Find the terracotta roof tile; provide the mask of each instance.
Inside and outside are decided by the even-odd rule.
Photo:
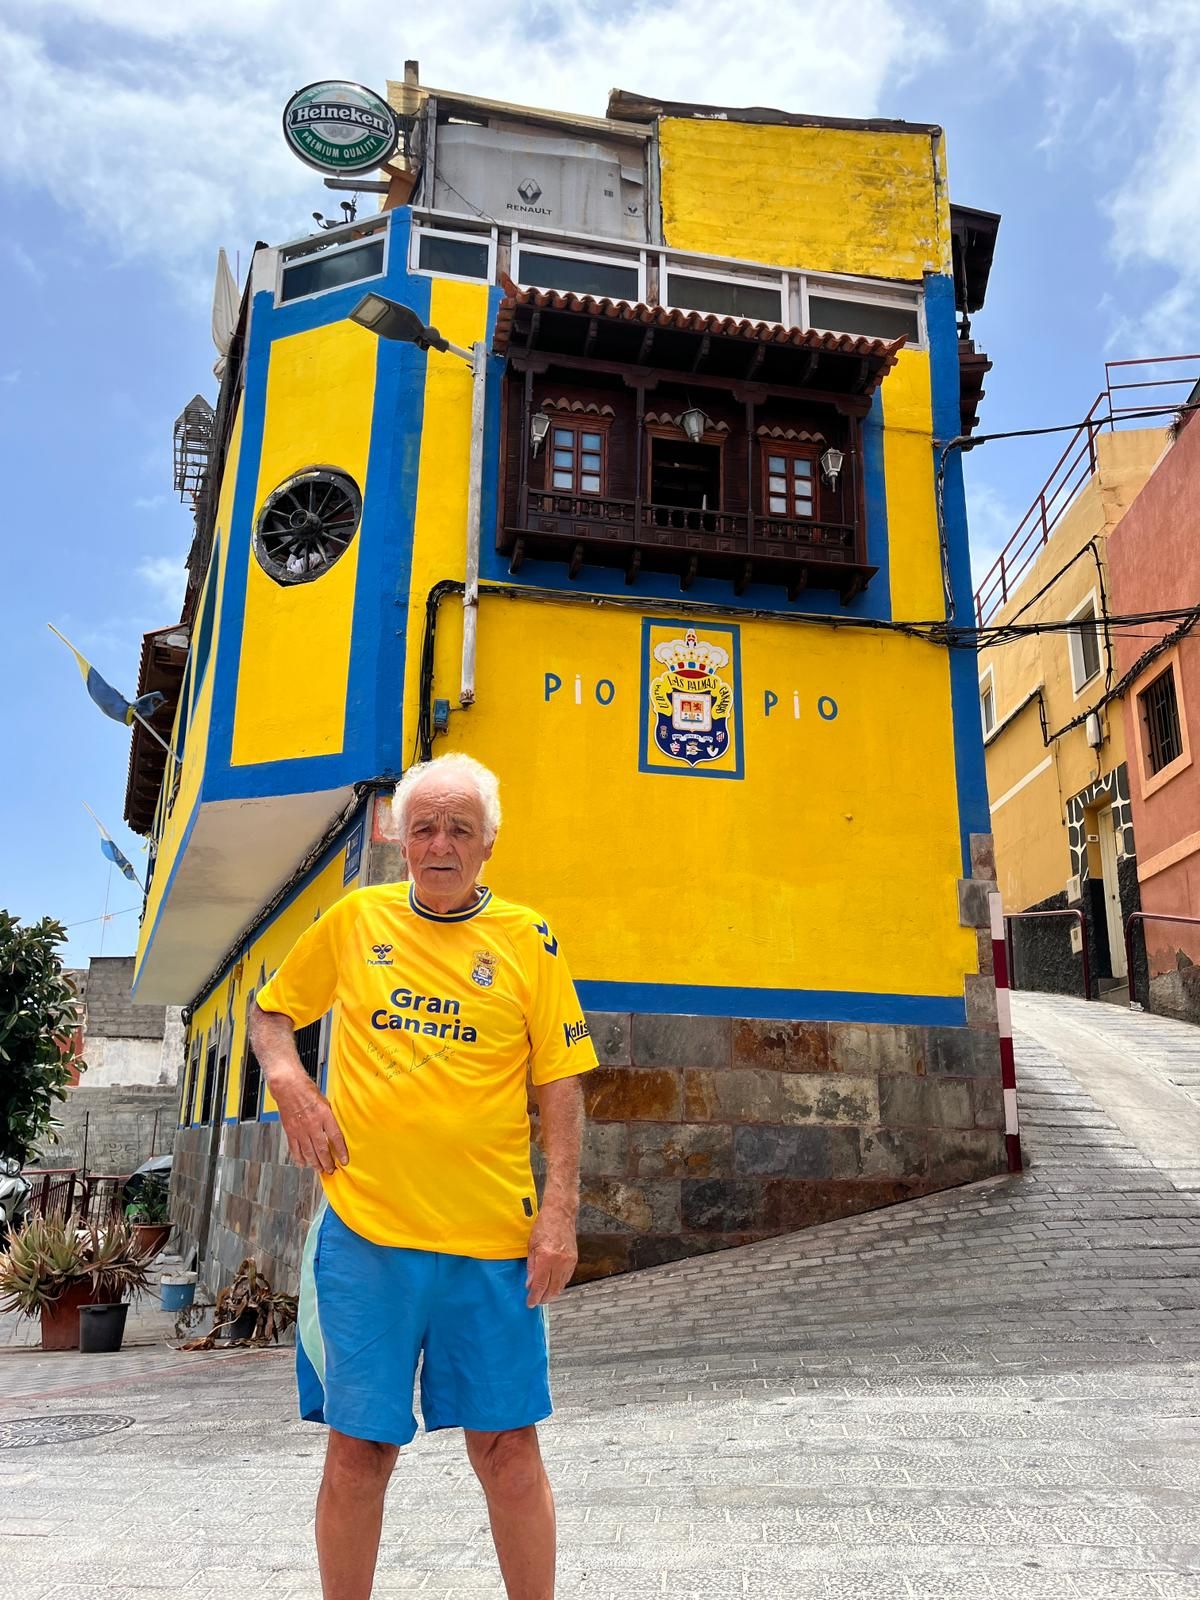
[[[516,310],[522,307],[570,313],[704,335],[728,337],[780,346],[871,359],[883,363],[883,372],[889,371],[906,339],[886,340],[800,328],[664,307],[538,288],[519,288],[506,282],[507,293],[498,310],[492,348],[499,354],[508,350]]]

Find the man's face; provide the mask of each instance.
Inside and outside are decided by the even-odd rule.
[[[492,856],[493,844],[485,841],[483,806],[474,789],[455,780],[433,777],[419,784],[409,801],[403,846],[411,878],[419,898],[437,909],[455,909],[468,902],[482,865]]]

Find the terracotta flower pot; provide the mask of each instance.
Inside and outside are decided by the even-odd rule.
[[[41,1313],[41,1348],[45,1351],[58,1351],[79,1348],[79,1306],[86,1304],[97,1304],[103,1301],[90,1278],[71,1285],[53,1305],[44,1307]]]
[[[173,1229],[173,1222],[165,1223],[136,1223],[133,1228],[134,1240],[134,1250],[146,1260],[151,1260],[162,1251]]]

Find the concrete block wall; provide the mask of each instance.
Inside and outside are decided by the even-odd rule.
[[[153,1154],[171,1153],[177,1132],[177,1089],[170,1085],[132,1085],[124,1087],[88,1087],[86,1080],[77,1087],[68,1090],[66,1101],[55,1108],[58,1142],[43,1141],[31,1166],[83,1168],[85,1121],[87,1132],[87,1167],[90,1172],[104,1174],[128,1174]]]

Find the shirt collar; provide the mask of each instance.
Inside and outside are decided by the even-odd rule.
[[[474,904],[449,913],[438,913],[422,903],[417,897],[414,884],[410,882],[408,896],[410,909],[419,917],[437,922],[464,922],[477,916],[488,904],[492,896],[491,889],[478,885],[476,891],[478,898]]]

